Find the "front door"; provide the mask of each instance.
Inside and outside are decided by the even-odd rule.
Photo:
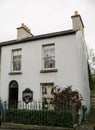
[[[9,86],[9,108],[17,108],[18,100],[18,83],[16,81],[12,81]]]

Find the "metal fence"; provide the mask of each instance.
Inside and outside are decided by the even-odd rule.
[[[38,120],[37,117],[38,116],[43,116],[43,115],[40,114],[42,113],[38,114],[38,111],[43,111],[44,114],[43,120],[44,120],[43,122],[47,119],[44,118],[47,118],[48,116],[48,119],[50,115],[51,119],[53,117],[54,119],[54,115],[53,116],[52,112],[54,113],[56,110],[56,114],[57,112],[61,112],[61,116],[64,116],[64,113],[67,112],[71,113],[73,118],[73,122],[77,121],[76,120],[76,105],[74,104],[57,103],[50,103],[46,104],[41,102],[35,101],[31,102],[27,104],[26,103],[21,101],[8,104],[10,103],[8,101],[4,101],[3,104],[3,111],[2,116],[3,122],[14,122],[14,118],[17,118],[24,121],[25,119],[23,118],[27,118],[28,121],[28,119],[31,120],[28,118],[31,118],[30,113],[31,110],[33,116],[33,112],[34,110],[36,114],[35,119],[36,120]],[[26,115],[25,111],[26,111],[27,111],[27,115],[28,116],[24,115],[25,113]],[[22,114],[21,114],[23,110],[25,110],[23,113],[23,114]],[[15,111],[13,115],[13,110]],[[39,119],[40,121],[40,118],[43,118],[41,117],[39,117]],[[50,112],[47,111],[51,111],[51,115]],[[36,122],[35,126],[37,123],[37,121]],[[20,121],[19,123],[21,123]],[[43,125],[45,124],[41,124]]]
[[[72,111],[76,111],[76,104],[74,103],[60,102],[46,103],[38,101],[34,101],[27,103],[26,103],[22,101],[14,102],[13,100],[12,102],[4,101],[3,103],[3,107],[5,110],[8,109],[14,108],[18,109],[22,109],[35,110],[44,110],[42,109],[47,110],[64,110],[62,111],[67,110]]]

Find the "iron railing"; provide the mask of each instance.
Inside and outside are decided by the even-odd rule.
[[[10,103],[8,101],[4,101],[3,104],[3,111],[2,116],[3,122],[8,122],[23,123],[37,125],[49,125],[50,123],[50,122],[54,122],[53,123],[52,125],[56,126],[54,125],[60,126],[61,123],[62,126],[62,120],[66,120],[69,122],[71,121],[68,121],[69,119],[68,114],[66,117],[66,113],[70,113],[71,116],[72,114],[72,122],[75,123],[76,121],[76,105],[74,104],[55,103],[50,103],[46,104],[41,102],[35,101],[31,102],[27,104],[26,103],[21,101],[8,104]],[[57,117],[57,118],[55,117],[56,115]],[[50,121],[49,123],[49,119]],[[60,123],[58,123],[59,121]]]

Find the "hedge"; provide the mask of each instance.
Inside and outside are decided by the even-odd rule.
[[[11,110],[6,110],[5,116],[6,118],[6,122],[10,122],[22,124],[33,125],[48,126],[66,127],[71,128],[69,127],[73,127],[73,117],[71,112],[67,111],[63,111],[47,110],[29,110],[23,109],[25,110],[13,109],[9,109]]]

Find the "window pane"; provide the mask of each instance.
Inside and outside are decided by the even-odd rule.
[[[17,60],[17,56],[13,56],[13,60]]]
[[[16,81],[12,81],[10,85],[10,88],[14,88],[18,87],[18,85]]]
[[[21,59],[21,55],[18,55],[17,57],[20,61]]]
[[[47,56],[44,60],[44,68],[49,68],[49,58]]]
[[[54,48],[51,48],[50,51],[50,56],[53,57],[54,55]]]
[[[17,64],[14,60],[13,65],[13,71],[16,71],[17,69]]]
[[[21,70],[21,62],[19,60],[17,63],[17,70]]]
[[[55,61],[52,57],[52,59],[50,59],[50,63],[49,67],[51,68],[55,68]]]
[[[45,48],[44,51],[44,57],[49,57],[49,49]]]
[[[42,87],[42,94],[47,94],[47,88],[46,87]]]

